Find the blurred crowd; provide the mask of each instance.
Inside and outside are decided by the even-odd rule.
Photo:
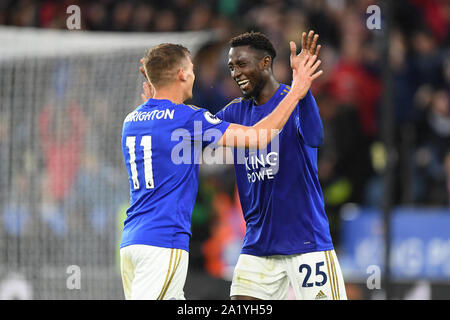
[[[147,32],[172,32],[211,29],[219,31],[217,38],[201,48],[195,57],[196,75],[194,97],[190,103],[206,108],[215,113],[240,93],[227,68],[228,41],[237,34],[251,30],[265,32],[278,51],[274,63],[274,73],[280,82],[289,83],[291,78],[289,63],[289,40],[295,40],[299,47],[301,32],[312,29],[320,36],[322,68],[325,74],[314,83],[312,90],[319,107],[325,129],[325,143],[319,150],[318,167],[334,239],[338,242],[339,211],[342,205],[350,202],[365,206],[380,206],[383,198],[383,174],[387,157],[382,138],[381,112],[386,84],[392,89],[392,111],[395,118],[394,124],[395,166],[394,205],[450,206],[450,31],[450,2],[445,0],[405,0],[391,1],[392,23],[388,39],[383,29],[386,22],[381,1],[373,0],[204,0],[129,1],[111,0],[88,1],[24,0],[1,0],[0,5],[0,24],[31,27],[66,29],[67,7],[73,4],[80,5],[82,30],[96,31]],[[233,265],[244,231],[234,183],[232,167],[202,168],[199,195],[193,218],[194,240],[191,260],[202,259],[211,275],[222,276],[228,272],[227,266]],[[381,29],[370,30],[365,24],[370,14],[365,10],[373,4],[381,6]],[[385,81],[386,68],[391,72],[391,83]],[[383,48],[388,48],[389,62],[384,61]]]

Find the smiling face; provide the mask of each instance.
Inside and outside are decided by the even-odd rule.
[[[238,85],[245,99],[252,98],[257,98],[266,82],[267,62],[267,57],[257,50],[253,49],[248,46],[240,46],[236,47],[232,47],[229,52],[228,66],[232,77]]]

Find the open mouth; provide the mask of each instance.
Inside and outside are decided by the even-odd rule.
[[[250,85],[250,81],[246,79],[247,80],[238,80],[237,83],[238,85],[242,91],[246,91],[248,90]]]

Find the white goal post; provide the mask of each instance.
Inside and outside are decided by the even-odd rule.
[[[121,152],[121,131],[124,117],[140,103],[143,78],[139,71],[139,60],[149,48],[163,42],[184,44],[194,56],[201,46],[218,36],[212,31],[172,33],[127,33],[71,31],[0,26],[0,298],[51,299],[123,299],[123,294],[117,260],[121,224],[129,196],[129,187]]]

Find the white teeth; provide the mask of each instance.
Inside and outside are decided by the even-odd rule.
[[[241,85],[245,85],[245,84],[249,83],[249,80],[242,80],[237,82],[239,86],[240,85],[241,87]]]

